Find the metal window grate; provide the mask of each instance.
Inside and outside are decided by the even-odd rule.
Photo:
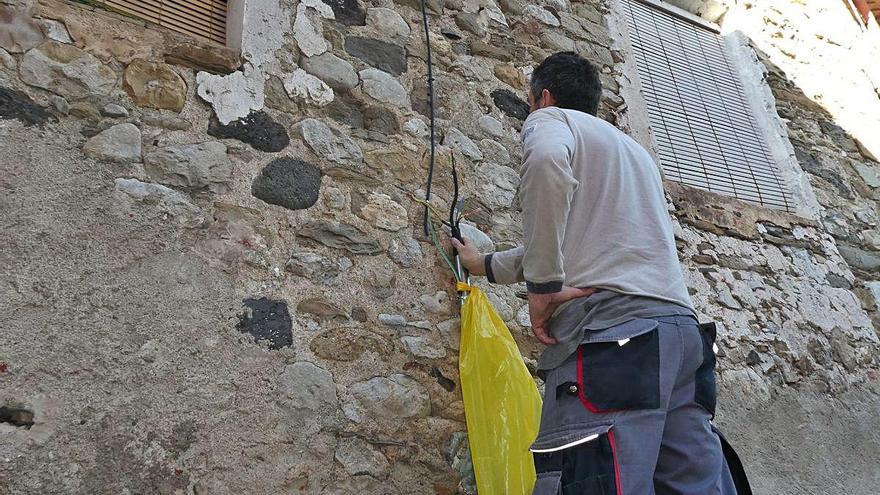
[[[215,42],[226,45],[227,0],[98,0],[92,2],[111,10],[138,18],[202,40]]]
[[[625,0],[636,64],[648,110],[649,120],[657,141],[659,157],[667,179],[772,207],[790,209],[789,195],[769,154],[766,143],[758,131],[737,77],[725,55],[723,40],[719,34],[639,0]]]

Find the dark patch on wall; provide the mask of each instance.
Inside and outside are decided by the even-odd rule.
[[[287,147],[290,141],[288,133],[285,128],[264,111],[256,111],[243,118],[224,125],[213,119],[209,124],[207,132],[210,136],[221,138],[229,138],[236,139],[251,145],[255,149],[266,152],[278,152]]]
[[[362,60],[372,66],[396,76],[399,75],[407,70],[407,65],[406,58],[407,54],[406,49],[400,46],[374,39],[351,36],[346,38],[345,43],[345,50],[350,54]]]
[[[268,203],[284,207],[293,210],[305,209],[314,205],[318,199],[321,182],[321,172],[315,165],[298,159],[282,158],[270,162],[255,179],[252,185],[252,195]]]
[[[29,430],[34,424],[34,415],[32,411],[19,407],[12,407],[2,406],[0,409],[0,423],[5,423],[10,424],[16,427],[23,427]]]
[[[325,0],[325,3],[329,5],[335,14],[335,19],[339,22],[347,26],[361,26],[365,25],[365,10],[361,6],[357,0]]]
[[[266,298],[254,299],[249,298],[242,301],[246,309],[239,317],[238,330],[243,333],[248,333],[258,341],[265,340],[269,341],[269,348],[275,350],[292,346],[292,321],[286,302],[271,300]]]
[[[15,119],[20,121],[26,126],[30,126],[37,125],[41,126],[49,119],[55,120],[55,117],[48,113],[44,108],[37,104],[26,94],[20,91],[0,87],[0,118],[7,119]]]
[[[502,112],[511,117],[524,121],[527,117],[529,113],[529,105],[524,101],[515,95],[512,91],[505,89],[496,89],[491,94],[494,103]]]

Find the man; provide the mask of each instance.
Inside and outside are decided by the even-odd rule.
[[[602,92],[597,68],[573,52],[563,52],[548,57],[533,71],[529,91],[531,112],[522,129],[523,159],[519,194],[522,210],[524,243],[521,247],[484,256],[477,252],[470,241],[454,242],[464,265],[473,275],[486,275],[490,282],[507,284],[525,281],[533,334],[546,345],[537,365],[546,385],[540,432],[532,447],[538,476],[534,494],[683,494],[734,493],[718,437],[711,428],[715,397],[713,340],[708,328],[698,325],[680,268],[658,165],[638,143],[596,115]]]

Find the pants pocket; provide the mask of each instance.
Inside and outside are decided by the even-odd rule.
[[[699,324],[699,331],[702,341],[702,351],[703,359],[702,363],[695,373],[695,382],[694,401],[705,409],[714,417],[716,408],[717,394],[715,371],[716,361],[714,350],[714,346],[716,338],[716,326],[714,322]]]
[[[561,481],[562,471],[550,471],[548,472],[538,473],[535,485],[533,490],[532,495],[561,495]]]
[[[659,334],[655,324],[654,329],[634,337],[618,341],[604,342],[592,342],[581,345],[578,350],[577,363],[578,395],[585,407],[592,413],[604,413],[636,409],[655,409],[661,407],[660,390]]]
[[[620,480],[617,453],[612,430],[610,425],[604,425],[584,433],[582,439],[557,446],[549,446],[545,445],[541,448],[532,447],[538,480],[533,495],[579,495],[583,494],[622,495],[620,488]]]

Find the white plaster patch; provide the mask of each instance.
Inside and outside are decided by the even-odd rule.
[[[204,100],[211,104],[218,119],[224,125],[232,121],[245,117],[252,111],[263,109],[265,97],[265,77],[261,71],[246,66],[245,72],[236,71],[230,74],[221,76],[199,71],[196,78],[198,95]]]
[[[291,98],[301,100],[318,107],[322,107],[331,103],[334,99],[334,92],[328,85],[318,78],[307,73],[301,69],[297,69],[291,74],[287,75],[284,79],[284,87],[286,91]]]
[[[308,57],[316,56],[328,51],[329,46],[324,38],[320,21],[313,12],[316,9],[309,10],[308,6],[304,3],[300,3],[297,8],[297,12],[293,27],[293,33],[302,54]]]
[[[241,48],[242,56],[256,67],[260,67],[272,61],[276,50],[282,47],[284,43],[284,35],[290,32],[290,13],[276,0],[262,0],[257,2],[247,2],[241,36]]]

